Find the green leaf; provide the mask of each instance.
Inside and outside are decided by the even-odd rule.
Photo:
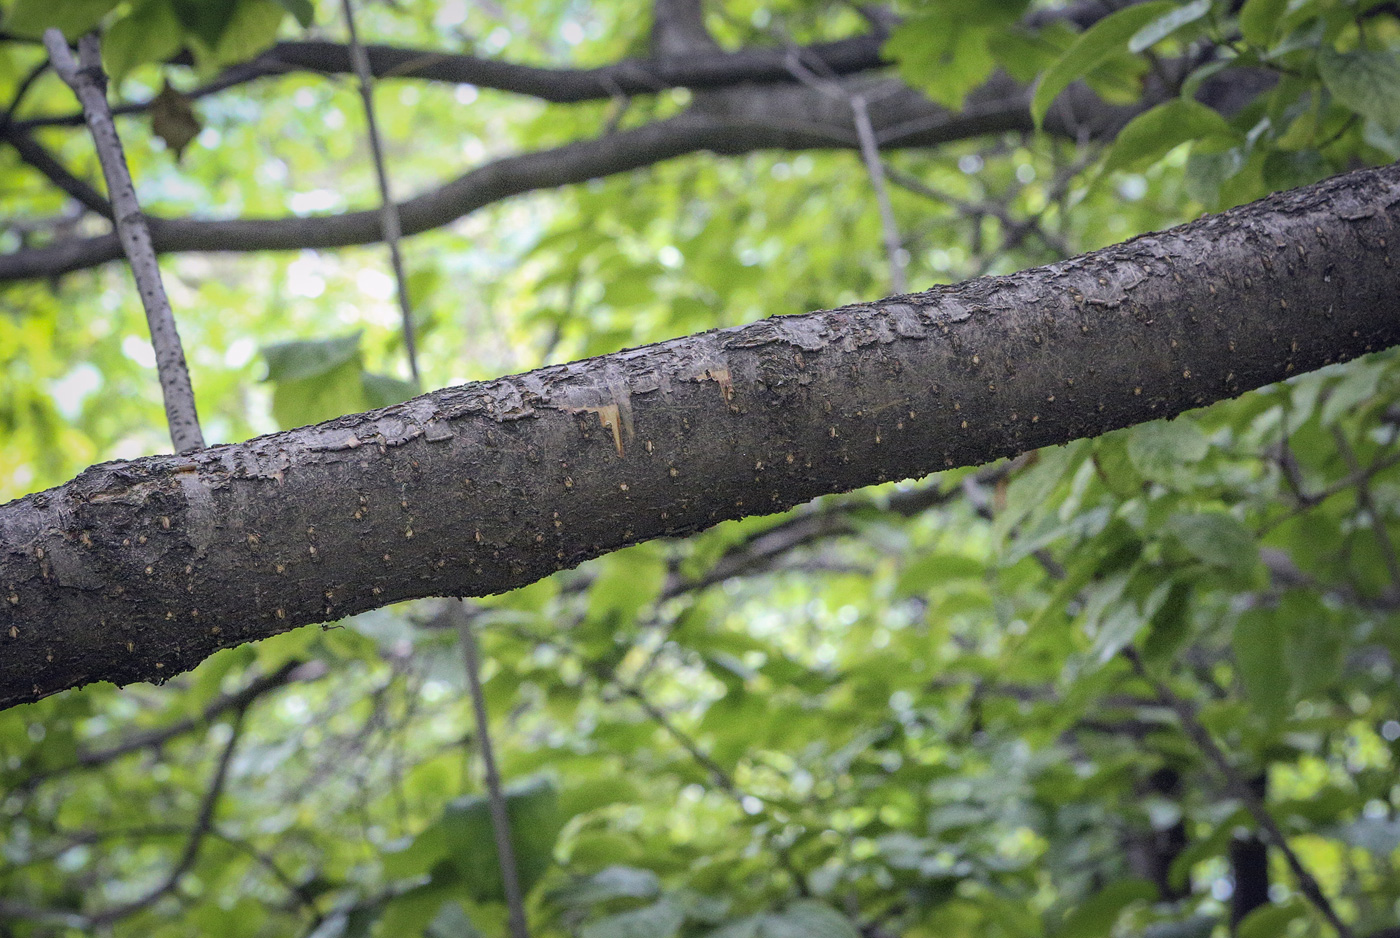
[[[1400,132],[1400,50],[1376,51],[1359,50],[1340,54],[1325,44],[1318,56],[1318,70],[1324,84],[1340,102],[1358,114],[1375,122],[1388,132]]]
[[[5,30],[21,37],[39,38],[47,28],[56,27],[71,41],[94,28],[108,12],[117,6],[118,0],[17,0],[0,23]]]
[[[1257,562],[1258,549],[1254,536],[1239,520],[1222,511],[1205,511],[1197,513],[1176,513],[1168,519],[1166,529],[1195,558],[1211,566],[1243,572],[1249,570]]]
[[[666,559],[663,551],[653,544],[637,546],[601,561],[602,572],[588,591],[588,621],[612,623],[630,622],[643,607],[653,602],[660,593],[666,579]]]
[[[452,800],[445,809],[440,822],[448,859],[460,875],[468,893],[477,902],[502,902],[505,896],[486,795],[471,795]],[[541,878],[553,860],[553,849],[561,827],[555,789],[547,780],[539,779],[516,786],[505,793],[511,838],[521,887],[526,892]]]
[[[232,21],[240,0],[171,0],[174,12],[183,27],[189,32],[210,47],[215,46]]]
[[[1242,35],[1246,42],[1256,46],[1265,47],[1269,45],[1288,6],[1290,0],[1247,0],[1240,12],[1238,21]]]
[[[1180,28],[1204,17],[1210,10],[1212,0],[1192,0],[1192,1],[1159,17],[1137,31],[1130,39],[1128,45],[1129,51],[1139,53],[1149,48],[1167,37]]]
[[[300,26],[307,28],[313,24],[315,17],[315,11],[311,0],[276,0],[277,3],[294,16]]]
[[[901,76],[913,86],[923,91],[934,101],[948,107],[960,107],[969,91],[983,83],[995,67],[995,61],[988,47],[986,31],[970,24],[961,17],[940,12],[911,18],[898,26],[884,46],[884,52],[896,62]]]
[[[679,933],[684,917],[681,909],[669,901],[663,900],[653,905],[609,916],[585,925],[579,933],[580,938],[675,938]]]
[[[360,332],[346,336],[321,340],[297,340],[265,346],[261,351],[269,369],[266,380],[274,383],[273,414],[280,426],[287,428],[307,425],[366,409],[366,383],[361,364],[359,347]]]
[[[1226,121],[1217,111],[1189,98],[1177,98],[1146,111],[1131,120],[1116,137],[1105,165],[1106,171],[1142,169],[1161,158],[1180,144],[1208,137],[1234,138],[1235,134]]]
[[[282,428],[292,428],[321,422],[346,414],[365,410],[363,373],[358,358],[308,378],[276,381],[273,393],[273,416]]]
[[[1192,593],[1192,583],[1182,580],[1174,580],[1161,604],[1151,616],[1149,631],[1143,642],[1142,655],[1150,662],[1169,661],[1189,636],[1190,621],[1188,615]]]
[[[1254,909],[1241,921],[1235,932],[1236,938],[1277,938],[1288,933],[1288,925],[1307,914],[1305,904],[1295,901],[1279,905],[1264,905]]]
[[[1272,610],[1253,609],[1240,614],[1233,631],[1232,646],[1235,662],[1251,708],[1269,724],[1276,724],[1286,716],[1291,707],[1291,682],[1285,658],[1285,634]]]
[[[983,580],[989,574],[985,561],[961,554],[939,551],[920,558],[907,565],[900,574],[896,586],[896,596],[907,597],[921,595],[936,586],[961,579]]]
[[[1188,419],[1154,421],[1132,428],[1129,432],[1127,451],[1130,462],[1145,478],[1157,481],[1169,481],[1174,479],[1177,470],[1182,464],[1198,462],[1209,453],[1209,444],[1205,435],[1195,423]]]
[[[368,408],[381,408],[404,402],[420,393],[418,388],[412,381],[406,381],[390,376],[367,372],[362,372],[362,380],[364,400]]]
[[[1031,112],[1037,128],[1043,123],[1044,117],[1057,96],[1074,81],[1084,76],[1114,55],[1126,50],[1128,40],[1145,26],[1174,9],[1176,5],[1168,0],[1153,1],[1123,9],[1104,18],[1085,31],[1074,43],[1041,77],[1032,98]]]
[[[1090,656],[1097,665],[1103,665],[1113,658],[1126,646],[1132,643],[1144,626],[1151,622],[1171,593],[1171,586],[1167,583],[1160,583],[1140,605],[1131,598],[1119,603],[1108,611],[1098,623],[1094,644],[1090,651]]]
[[[1135,902],[1154,902],[1158,897],[1158,890],[1152,883],[1138,879],[1127,879],[1107,886],[1073,910],[1068,914],[1061,928],[1056,934],[1056,938],[1107,938],[1122,912]]]
[[[557,905],[579,907],[584,907],[620,898],[649,899],[660,894],[660,883],[656,874],[650,870],[618,865],[614,865],[590,876],[583,877],[549,892],[549,900]]]
[[[826,904],[817,900],[805,899],[794,902],[781,912],[762,916],[757,932],[758,938],[859,938],[859,932],[847,918]]]
[[[1346,647],[1344,625],[1316,591],[1294,589],[1286,592],[1278,601],[1277,616],[1284,629],[1288,667],[1296,695],[1303,696],[1323,692],[1333,684],[1340,673]]]
[[[152,62],[162,62],[178,52],[182,44],[182,33],[180,24],[168,2],[164,0],[153,0],[134,10],[131,14],[116,21],[103,35],[102,54],[105,68],[114,84],[118,84],[137,65]]]
[[[251,59],[275,43],[278,30],[286,15],[286,10],[277,0],[238,0],[231,17],[216,42],[208,42],[212,54],[201,60],[201,67],[219,67],[237,64]]]
[[[559,796],[561,816],[566,819],[613,804],[638,802],[644,799],[643,792],[632,779],[623,773],[612,772],[595,777],[586,777],[565,786]]]
[[[359,362],[361,331],[349,335],[330,339],[306,340],[294,340],[265,346],[260,350],[269,368],[266,380],[275,382],[308,378],[326,374],[351,361]]]

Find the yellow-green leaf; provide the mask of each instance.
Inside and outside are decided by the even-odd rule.
[[[140,6],[128,15],[117,20],[105,33],[102,44],[104,66],[115,85],[139,64],[163,61],[178,52],[182,44],[182,32],[180,24],[171,6],[164,0],[153,0]]]
[[[1038,128],[1045,116],[1057,96],[1073,82],[1087,74],[1115,54],[1127,50],[1127,43],[1140,29],[1177,7],[1167,0],[1153,1],[1121,10],[1099,21],[1081,35],[1075,42],[1042,76],[1036,88],[1031,105],[1032,116]]]
[[[1340,102],[1358,114],[1374,121],[1390,132],[1400,131],[1400,51],[1355,51],[1341,54],[1325,46],[1318,55],[1318,70],[1324,84]]]
[[[1125,126],[1116,139],[1105,165],[1106,171],[1142,169],[1161,158],[1180,144],[1208,137],[1231,137],[1235,134],[1223,117],[1213,109],[1188,98],[1178,98],[1153,108],[1137,116]]]

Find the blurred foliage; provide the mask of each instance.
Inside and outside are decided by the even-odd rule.
[[[1291,846],[1360,935],[1400,916],[1399,684],[1400,359],[1390,352],[1308,375],[1184,416],[970,470],[823,499],[783,515],[726,524],[684,542],[641,545],[469,608],[488,659],[485,684],[535,935],[611,938],[1221,936],[1241,869],[1231,859],[1256,823],[1129,658],[1194,711],[1242,777],[1255,780]],[[94,686],[0,714],[0,904],[1,935],[66,935],[122,906],[98,934],[342,937],[502,935],[505,920],[458,640],[424,601],[226,651],[162,688]],[[1086,28],[1024,29],[1025,0],[909,0],[886,48],[902,78],[952,108],[998,69],[1037,85],[1036,118],[1052,113],[1055,92],[1080,79],[1117,102],[1170,91],[1105,145],[1026,134],[888,154],[895,212],[916,286],[1036,265],[1400,153],[1400,25],[1392,5],[1356,0],[1201,0],[1133,5]],[[406,245],[426,385],[444,386],[761,318],[872,298],[886,291],[878,212],[859,160],[850,152],[699,156],[494,205]],[[231,441],[408,396],[392,279],[377,248],[260,255],[181,255],[163,261],[211,442]],[[0,497],[55,486],[93,462],[161,450],[166,434],[143,318],[124,271],[114,266],[0,292]],[[120,126],[144,204],[160,214],[226,217],[334,212],[376,205],[358,98],[350,79],[294,73],[197,100],[198,129],[180,161],[145,117]],[[0,4],[0,101],[10,101],[43,54],[28,38],[48,24],[75,34],[101,23],[116,97],[137,102],[188,90],[279,37],[341,37],[338,5],[327,0],[14,0]],[[421,192],[493,157],[589,137],[615,116],[606,102],[553,107],[474,87],[385,79],[376,94],[398,191]],[[646,27],[630,4],[542,1],[508,4],[363,2],[361,32],[377,41],[542,63],[600,64],[645,52]],[[713,2],[709,26],[726,46],[836,38],[865,28],[851,6],[807,0]],[[104,230],[0,146],[0,248]],[[1268,898],[1237,929],[1244,938],[1328,933],[1275,849],[1267,856]],[[101,175],[81,130],[54,126],[38,136],[84,179]],[[1263,74],[1265,91],[1233,114],[1198,103],[1204,88]],[[71,112],[71,94],[48,73],[25,96],[19,117]],[[685,94],[664,93],[619,116],[624,126],[685,106]],[[191,839],[225,755],[224,784],[201,837]],[[160,887],[195,846],[173,889]]]

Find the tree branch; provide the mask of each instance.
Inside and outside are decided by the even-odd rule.
[[[696,108],[669,119],[548,150],[506,157],[479,167],[438,188],[399,204],[403,235],[411,235],[445,226],[476,210],[515,195],[621,173],[704,150],[732,156],[764,149],[804,150],[859,146],[849,105],[800,86],[773,86],[706,98],[703,110]],[[327,216],[227,220],[149,219],[151,235],[157,252],[297,250],[371,244],[383,238],[379,212],[365,210]],[[960,112],[949,112],[906,88],[870,101],[870,118],[883,148],[924,147],[991,134],[1033,129],[1028,110],[1028,90],[1007,79],[993,81]],[[0,255],[0,282],[50,277],[103,264],[122,257],[116,236],[104,235]],[[1125,107],[1105,105],[1081,86],[1069,89],[1080,121],[1093,116],[1096,135],[1110,136],[1151,100]],[[1068,130],[1051,117],[1046,128],[1054,134]]]
[[[1136,650],[1128,646],[1124,652],[1135,673],[1151,687],[1162,702],[1176,714],[1183,730],[1222,777],[1232,795],[1239,800],[1272,845],[1282,853],[1298,884],[1299,889],[1336,931],[1339,938],[1352,938],[1352,931],[1340,918],[1313,875],[1302,863],[1260,796],[1237,770],[1195,713],[1189,703],[1177,695],[1163,682],[1150,676]]]
[[[876,197],[890,272],[890,289],[895,294],[901,294],[907,291],[907,274],[908,254],[904,249],[890,200],[877,144],[868,111],[868,103],[863,95],[853,95],[850,100],[860,143],[860,151]]]
[[[377,79],[406,78],[471,85],[563,104],[653,94],[675,88],[705,90],[760,83],[786,83],[792,80],[785,63],[792,50],[785,48],[751,48],[735,52],[705,51],[657,59],[632,59],[594,68],[580,69],[531,66],[464,54],[372,44],[365,47],[372,76]],[[280,42],[248,62],[231,67],[212,81],[188,93],[188,98],[199,99],[266,77],[305,72],[333,75],[354,75],[354,64],[349,46],[327,41]],[[887,35],[876,32],[799,48],[804,61],[821,62],[832,73],[846,75],[890,65],[879,53]],[[82,114],[62,114],[15,120],[12,126],[27,130],[45,126],[81,126]],[[123,104],[112,109],[117,116],[145,113],[153,101]]]
[[[323,664],[307,665],[292,659],[274,671],[256,678],[239,690],[216,697],[197,715],[186,716],[167,725],[138,733],[111,745],[93,749],[79,749],[71,763],[31,774],[23,778],[22,787],[29,791],[54,778],[77,770],[98,768],[132,753],[161,747],[178,737],[210,723],[229,711],[243,711],[264,695],[295,680],[310,679],[326,672]]]
[[[214,650],[413,597],[498,593],[630,543],[693,532],[730,518],[778,511],[822,494],[989,460],[1185,411],[1298,373],[1400,343],[1390,253],[1400,216],[1400,165],[1346,175],[1050,266],[854,307],[763,321],[498,380],[450,388],[392,407],[185,456],[158,456],[94,466],[69,484],[0,506],[0,707],[96,680],[160,680],[191,667]]]
[[[529,934],[516,858],[511,836],[509,816],[495,757],[490,731],[489,718],[480,677],[480,657],[472,618],[463,603],[452,603],[450,608],[455,619],[461,645],[488,797],[488,804],[508,913],[511,938],[529,938]]]
[[[50,27],[43,37],[54,68],[80,101],[102,165],[113,207],[116,235],[131,266],[149,325],[172,443],[178,453],[191,452],[204,447],[188,369],[171,308],[163,286],[155,252],[145,218],[142,214],[106,96],[106,77],[102,70],[97,34],[84,35],[79,44],[80,63],[74,61],[61,31]]]
[[[368,59],[358,37],[351,0],[342,0],[343,15],[346,21],[350,47],[367,126],[367,132],[381,200],[380,213],[382,237],[389,250],[392,270],[394,274],[401,317],[401,326],[410,373],[415,390],[421,390],[421,379],[418,362],[417,346],[405,272],[400,248],[401,226],[398,207],[393,198],[373,101],[372,79]]]
[[[6,134],[0,133],[16,150],[21,158],[75,200],[91,211],[107,218],[112,219],[112,209],[108,200],[91,185],[71,172],[29,134],[21,130],[13,129]]]

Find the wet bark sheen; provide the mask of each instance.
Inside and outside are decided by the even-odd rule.
[[[0,707],[101,679],[122,683],[169,678],[221,648],[414,597],[498,593],[636,541],[691,533],[726,519],[777,511],[818,495],[990,460],[1180,412],[1296,374],[1400,342],[1391,246],[1400,212],[1400,167],[1351,174],[1051,266],[830,311],[780,317],[494,381],[444,389],[393,407],[183,456],[159,456],[96,465],[65,485],[0,506]]]

